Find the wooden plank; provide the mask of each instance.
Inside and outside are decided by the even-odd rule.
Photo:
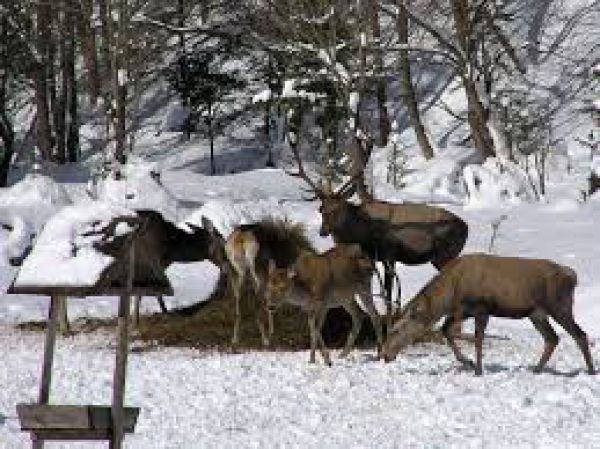
[[[41,378],[41,383],[39,393],[39,404],[47,404],[49,399],[51,379],[51,375],[56,337],[58,313],[58,306],[59,304],[57,296],[51,296],[50,301],[48,321],[47,327]]]
[[[128,260],[129,264],[127,284],[128,288],[128,292],[120,297],[117,324],[117,342],[115,367],[113,379],[112,420],[112,427],[113,437],[110,441],[109,449],[121,449],[123,440],[123,408],[125,388],[128,348],[129,315],[130,311],[131,292],[133,287],[133,281],[135,274],[135,258],[134,245],[131,245]]]
[[[47,404],[49,400],[51,382],[51,378],[56,336],[59,302],[57,297],[53,295],[50,300],[48,319],[42,368],[41,380],[38,399],[39,404]],[[43,449],[43,440],[36,438],[32,438],[32,449]]]
[[[7,293],[14,294],[40,295],[44,296],[53,295],[60,295],[76,297],[99,296],[120,296],[127,293],[129,290],[127,286],[119,287],[111,287],[100,289],[93,286],[43,286],[11,286]],[[174,292],[172,286],[140,285],[134,285],[131,291],[131,295],[152,296],[173,296]]]
[[[29,431],[39,434],[43,433],[68,434],[75,435],[78,431],[83,434],[87,432],[99,434],[103,432],[107,435],[112,434],[112,419],[111,408],[107,406],[75,405],[22,404],[17,404],[17,410],[22,430]],[[123,431],[129,433],[133,432],[139,413],[139,408],[135,407],[123,408]]]

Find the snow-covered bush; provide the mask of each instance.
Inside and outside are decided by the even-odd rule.
[[[483,165],[470,165],[464,168],[463,177],[467,194],[466,204],[471,207],[493,207],[519,204],[523,202],[530,202],[535,199],[535,195],[524,171],[517,165],[509,161],[492,158],[488,158]]]

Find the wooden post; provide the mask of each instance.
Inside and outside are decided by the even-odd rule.
[[[59,330],[62,335],[66,335],[69,333],[70,329],[68,318],[67,307],[67,297],[64,295],[58,295],[56,298],[58,305],[58,316]]]
[[[133,286],[135,260],[134,245],[131,244],[129,255],[129,259],[128,274],[126,292],[120,296],[117,326],[117,343],[115,368],[113,378],[113,393],[111,414],[112,422],[112,437],[109,447],[111,449],[121,449],[124,435],[123,410],[127,362],[130,303]]]
[[[42,368],[42,378],[39,393],[39,404],[48,404],[49,400],[51,381],[51,377],[56,336],[58,312],[58,297],[54,295],[50,297],[50,302],[44,351],[44,356]],[[32,446],[33,449],[43,449],[43,441],[33,437]]]

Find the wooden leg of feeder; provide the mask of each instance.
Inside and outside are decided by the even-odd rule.
[[[137,327],[139,323],[140,311],[142,296],[138,295],[133,297],[133,302],[132,319],[133,325]]]
[[[128,348],[128,334],[130,303],[130,295],[124,295],[120,297],[118,318],[116,360],[113,381],[113,392],[111,416],[112,418],[112,429],[113,435],[109,447],[112,449],[121,449],[124,435],[123,428],[123,410],[127,362]]]
[[[58,304],[58,314],[59,330],[62,335],[68,334],[70,329],[69,326],[67,308],[67,296],[59,295],[61,296],[56,296],[56,300]]]
[[[59,297],[55,296],[51,296],[50,301],[45,344],[44,351],[44,356],[42,368],[42,375],[39,393],[39,404],[48,404],[49,400],[50,391],[53,360],[56,337],[57,326],[59,307]],[[42,440],[38,440],[34,438],[32,444],[32,449],[42,449],[44,444]]]

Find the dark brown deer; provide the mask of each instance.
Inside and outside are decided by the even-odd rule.
[[[352,319],[352,328],[348,336],[341,357],[346,356],[352,349],[361,327],[361,312],[356,302],[356,297],[360,298],[368,313],[375,329],[378,343],[377,350],[378,358],[381,352],[382,330],[379,315],[373,303],[371,289],[371,280],[375,267],[371,259],[363,253],[358,245],[341,245],[337,246],[322,254],[316,254],[304,251],[290,268],[277,268],[274,263],[270,262],[266,288],[266,301],[268,309],[273,311],[284,301],[298,306],[308,314],[311,347],[310,362],[314,363],[317,344],[327,365],[331,365],[330,357],[321,332],[327,312],[330,308],[341,306],[349,313]]]
[[[418,265],[430,262],[439,270],[447,263],[458,256],[464,247],[468,234],[468,226],[461,218],[443,208],[422,204],[397,204],[373,200],[367,200],[358,206],[348,201],[352,193],[352,179],[334,193],[326,191],[309,177],[304,168],[297,147],[292,147],[298,166],[298,172],[292,174],[304,179],[321,202],[320,212],[322,216],[322,224],[320,232],[322,236],[332,235],[335,243],[357,243],[365,253],[374,260],[381,261],[385,268],[384,281],[388,319],[388,331],[391,326],[391,304],[393,279],[395,275],[395,261],[408,265]]]
[[[150,253],[157,258],[163,271],[174,262],[185,263],[208,260],[221,267],[225,259],[223,246],[224,242],[210,221],[203,217],[203,228],[187,223],[192,232],[188,232],[165,219],[159,212],[151,210],[138,210],[137,214],[142,220],[144,224],[138,238],[135,243],[135,250],[139,257],[143,257],[143,253]],[[139,322],[139,306],[142,298],[138,296],[135,300],[133,317],[135,322]],[[162,312],[166,313],[167,309],[162,296],[158,296],[157,299]]]
[[[246,282],[249,281],[259,302],[257,306],[257,322],[264,346],[269,346],[271,337],[273,333],[273,318],[272,313],[267,313],[264,303],[264,288],[270,260],[279,268],[286,268],[293,264],[301,252],[314,253],[314,249],[305,235],[303,227],[284,220],[266,219],[253,224],[242,225],[236,228],[227,239],[224,246],[228,263],[226,267],[235,302],[233,335],[231,344],[233,351],[237,349],[239,342],[239,331],[241,318],[240,307],[240,300],[245,291]],[[265,329],[265,320],[268,320],[268,329]]]
[[[558,343],[559,338],[549,322],[549,317],[562,326],[574,339],[582,353],[589,373],[595,373],[586,335],[576,323],[573,316],[573,295],[577,280],[576,274],[571,268],[546,260],[495,256],[483,254],[463,255],[448,264],[403,308],[401,317],[395,324],[384,346],[384,360],[391,361],[404,348],[413,342],[434,326],[442,317],[446,318],[442,326],[442,331],[457,360],[463,364],[474,367],[477,375],[482,375],[482,346],[485,330],[490,316],[518,319],[528,317],[543,337],[545,344],[544,352],[533,371],[540,372],[545,366]],[[475,329],[476,365],[463,355],[455,342],[451,328],[454,322],[463,320],[474,316]]]

